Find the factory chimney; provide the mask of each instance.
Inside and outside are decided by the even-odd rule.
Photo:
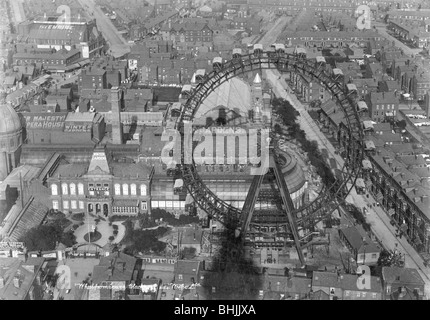
[[[112,118],[112,143],[115,144],[122,144],[123,142],[123,133],[121,119],[121,103],[120,105],[121,99],[121,89],[118,87],[112,87],[111,90],[111,96]]]

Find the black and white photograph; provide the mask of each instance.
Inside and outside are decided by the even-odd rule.
[[[157,312],[160,319],[222,317],[268,317],[268,300],[430,300],[430,0],[0,0],[0,300],[155,300],[139,307]],[[286,306],[278,301],[272,311],[279,315]],[[116,306],[122,316],[131,316],[127,310]]]

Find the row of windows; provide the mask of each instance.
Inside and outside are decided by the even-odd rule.
[[[366,298],[367,294],[367,292],[357,292],[355,293],[357,298],[363,297],[361,298]],[[347,290],[345,292],[345,296],[352,296],[352,292]],[[377,293],[372,293],[372,298],[375,299],[377,298]]]
[[[379,116],[379,111],[374,111],[374,115],[377,116]],[[396,111],[395,110],[392,112],[394,117],[395,115],[396,117]],[[384,115],[384,111],[381,111],[381,115],[383,116]]]
[[[83,201],[79,201],[73,200],[69,202],[68,200],[64,200],[62,204],[63,209],[67,210],[71,209],[73,210],[78,208],[82,210],[84,209],[84,203]],[[53,200],[52,203],[52,208],[56,210],[59,210],[59,201],[57,200]],[[70,203],[70,207],[69,205]]]
[[[58,60],[40,59],[26,59],[20,60],[22,59],[18,59],[17,58],[16,63],[19,64],[23,62],[28,63],[32,63],[36,62],[50,64],[63,64],[64,62],[64,60]]]
[[[70,195],[74,196],[78,194],[79,195],[85,195],[83,182],[76,185],[75,183],[66,184],[68,183],[62,183],[61,186],[62,195]],[[115,195],[127,195],[137,196],[137,185],[135,184],[128,185],[127,183],[121,184],[118,183],[114,185]],[[103,184],[99,183],[95,184],[90,182],[88,185],[89,195],[95,195],[99,195],[102,191],[104,195],[109,196],[110,194],[110,189],[109,184],[105,183]],[[147,186],[144,184],[140,184],[140,196],[147,196]],[[58,195],[58,186],[55,184],[51,184],[51,194],[55,196]]]
[[[381,110],[385,110],[385,106],[387,110],[390,110],[390,107],[391,107],[391,111],[392,109],[393,111],[395,107],[394,104],[390,105],[392,106],[388,105],[383,105],[379,106],[381,105],[376,105],[376,110],[379,110],[379,107],[381,107]]]

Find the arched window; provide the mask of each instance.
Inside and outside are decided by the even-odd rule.
[[[120,184],[115,184],[114,188],[115,190],[115,195],[121,195],[121,189]]]
[[[62,186],[62,194],[64,195],[68,195],[68,187],[66,183],[63,183]]]
[[[58,186],[56,184],[52,184],[51,187],[51,194],[54,195],[58,195]]]
[[[124,183],[122,186],[123,190],[123,195],[127,195],[125,196],[129,195],[129,193],[128,184]]]
[[[72,195],[76,195],[76,187],[75,183],[71,183],[70,186],[70,194]]]
[[[136,196],[137,192],[136,184],[131,184],[130,187],[130,193],[132,196]]]
[[[147,186],[145,184],[141,184],[140,188],[141,194],[141,196],[146,196],[147,194]]]
[[[78,186],[78,194],[80,195],[84,195],[84,185],[81,183],[79,183]]]

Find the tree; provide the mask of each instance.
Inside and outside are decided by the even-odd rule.
[[[25,243],[28,250],[31,251],[41,250],[44,251],[54,250],[58,241],[69,247],[73,246],[76,242],[76,238],[71,230],[65,233],[64,230],[66,227],[72,223],[68,219],[62,218],[59,220],[55,220],[51,223],[39,226],[29,229],[25,235],[21,237],[20,241]]]
[[[274,127],[274,132],[278,134],[282,134],[282,129],[280,125],[279,124],[275,124]]]
[[[402,255],[398,252],[392,251],[388,251],[384,249],[380,253],[379,260],[378,258],[377,266],[382,267],[386,266],[387,267],[392,267],[390,266],[399,267],[403,267],[404,265],[404,259]]]
[[[319,108],[321,105],[321,100],[317,99],[316,100],[312,100],[310,103],[310,107],[313,108]]]

